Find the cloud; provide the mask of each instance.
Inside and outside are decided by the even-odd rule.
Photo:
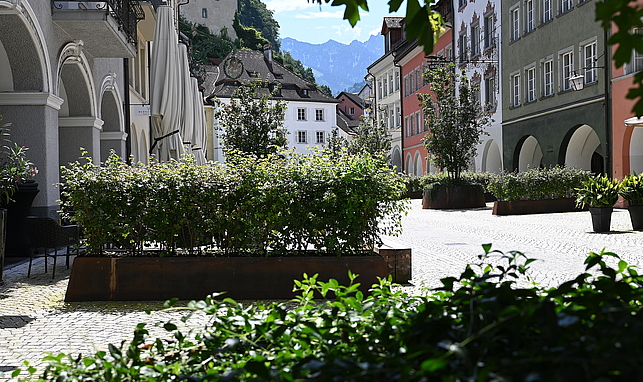
[[[343,17],[343,11],[330,12],[326,11],[322,11],[318,12],[307,12],[298,14],[294,16],[295,18],[310,19],[331,18],[342,19]]]
[[[375,35],[375,36],[380,34],[382,29],[383,28],[379,27],[375,29],[373,29],[373,30],[369,32],[369,36],[371,35]]]
[[[359,39],[361,35],[362,30],[359,26],[352,27],[348,24],[346,25],[335,25],[331,26],[337,36],[342,37],[342,40],[352,39]]]
[[[319,7],[318,3],[310,2],[310,3],[304,0],[265,0],[266,7],[271,10],[275,13],[281,13],[291,11],[295,11],[305,9],[309,9],[315,7]]]

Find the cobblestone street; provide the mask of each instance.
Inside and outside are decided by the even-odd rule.
[[[477,255],[483,253],[481,243],[493,243],[493,248],[506,252],[512,250],[522,251],[529,257],[539,259],[531,267],[532,280],[546,286],[554,286],[579,274],[584,270],[583,262],[589,251],[599,251],[603,248],[616,253],[630,264],[643,264],[643,232],[632,232],[628,212],[624,210],[615,210],[612,220],[612,232],[600,235],[592,232],[589,212],[498,217],[491,214],[491,203],[485,208],[473,210],[422,210],[420,200],[414,200],[410,211],[403,221],[404,233],[390,240],[412,249],[413,277],[411,285],[402,287],[412,293],[422,293],[422,286],[433,287],[439,285],[439,278],[449,275],[457,275],[470,263],[479,261]],[[43,259],[34,261],[31,279],[26,277],[28,262],[13,265],[5,269],[5,285],[0,286],[0,371],[6,371],[5,379],[26,360],[39,367],[43,365],[40,360],[48,353],[88,354],[105,349],[109,343],[117,344],[129,338],[138,322],[154,323],[182,316],[177,312],[148,315],[145,309],[162,309],[162,302],[99,302],[67,303],[63,301],[69,274],[63,261],[59,261],[55,279],[51,279],[51,270],[45,275]],[[192,327],[203,326],[204,317],[194,316],[186,324]]]

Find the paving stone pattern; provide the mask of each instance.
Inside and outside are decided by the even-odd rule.
[[[530,275],[534,281],[546,286],[555,286],[574,277],[584,271],[583,261],[590,251],[599,251],[603,248],[617,253],[630,264],[642,264],[643,232],[632,232],[627,210],[615,210],[612,220],[612,232],[602,234],[592,233],[589,212],[512,216],[492,216],[490,203],[486,208],[471,210],[422,210],[420,200],[413,200],[408,214],[403,220],[403,234],[385,240],[412,249],[413,276],[410,285],[401,287],[410,293],[423,294],[426,287],[440,286],[439,279],[448,275],[458,276],[468,263],[479,263],[478,255],[483,253],[481,243],[493,243],[493,248],[503,251],[517,250],[539,260],[532,264]],[[179,319],[184,313],[176,312],[165,312],[149,315],[144,311],[162,309],[162,302],[98,302],[64,303],[64,295],[70,272],[65,267],[63,260],[58,263],[55,280],[51,278],[51,270],[45,275],[43,259],[36,259],[31,278],[26,277],[28,263],[15,264],[4,270],[5,285],[0,286],[0,372],[5,371],[4,379],[25,360],[42,369],[41,359],[48,353],[90,354],[98,350],[106,350],[109,343],[117,344],[129,339],[138,322],[146,322],[155,336],[166,336],[163,330],[153,324],[171,319],[187,329],[202,327],[208,319],[196,314],[183,325]]]

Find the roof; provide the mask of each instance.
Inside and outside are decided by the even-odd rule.
[[[351,93],[342,91],[336,98],[337,99],[338,99],[343,96],[350,99],[352,102],[359,106],[363,108],[364,107],[364,103],[363,99],[359,97],[359,95],[355,93]]]
[[[404,17],[384,17],[383,20],[383,29],[385,25],[388,29],[401,28],[404,20]]]
[[[355,130],[356,127],[359,126],[360,121],[351,119],[343,110],[337,109],[336,117],[337,126],[346,133],[351,135],[356,133]]]
[[[221,74],[214,88],[208,99],[215,97],[224,98],[230,98],[236,89],[244,82],[253,82],[258,81],[263,82],[266,86],[262,88],[266,95],[267,93],[278,84],[281,85],[280,95],[275,98],[289,101],[301,101],[339,103],[336,99],[321,92],[314,83],[307,81],[293,73],[274,60],[269,62],[262,51],[239,50],[241,51],[231,52],[223,61],[223,65],[233,55],[243,63],[243,69],[239,78],[232,79],[225,75],[225,70],[221,70]]]

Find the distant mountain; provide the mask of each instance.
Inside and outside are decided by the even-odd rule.
[[[289,51],[294,58],[300,60],[304,65],[313,69],[317,83],[329,86],[335,94],[352,86],[356,83],[364,81],[364,77],[367,73],[366,68],[383,55],[383,35],[372,36],[365,42],[354,40],[349,45],[330,40],[322,44],[313,44],[299,41],[292,38],[285,38],[281,40],[281,50]]]

